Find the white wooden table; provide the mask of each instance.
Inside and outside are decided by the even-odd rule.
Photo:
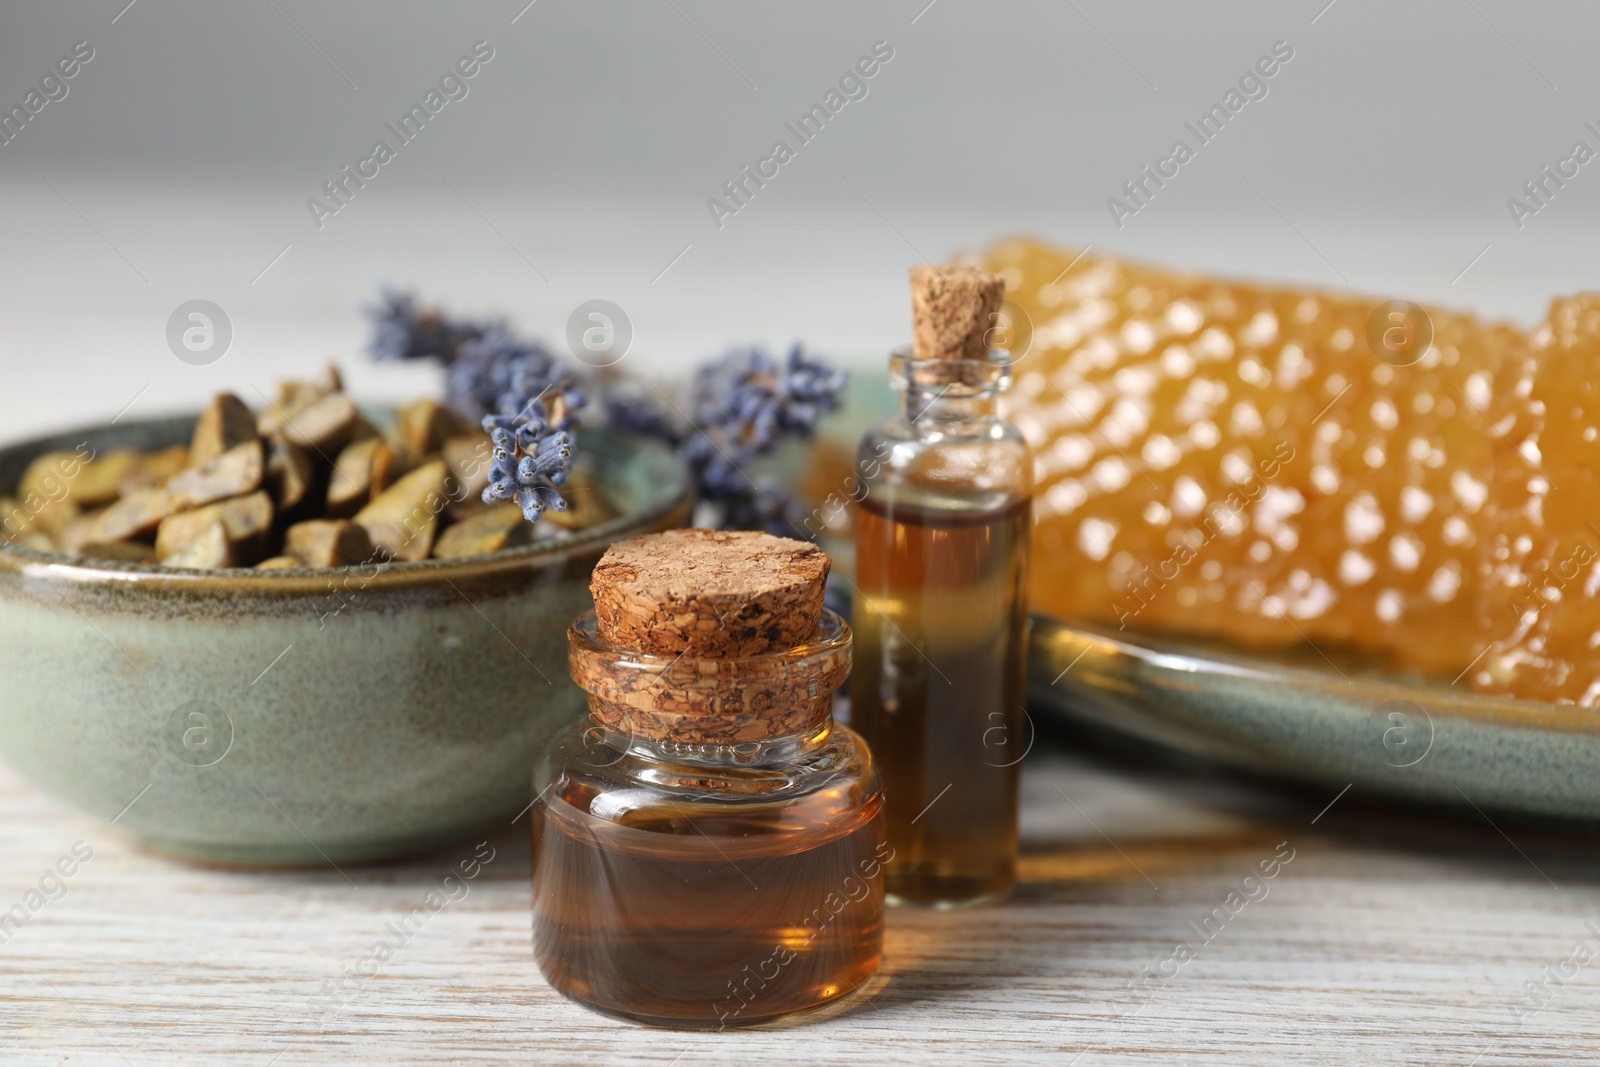
[[[474,854],[475,842],[395,865],[281,872],[231,872],[191,867],[145,854],[0,769],[0,911],[23,900],[60,856],[93,848],[93,857],[0,948],[0,1063],[141,1065],[198,1062],[290,1067],[310,1063],[761,1064],[1175,1063],[1594,1063],[1600,1060],[1600,958],[1576,967],[1535,1012],[1523,984],[1559,970],[1580,941],[1600,952],[1600,852],[1595,836],[1394,809],[1354,793],[1335,799],[1101,753],[1079,757],[1041,748],[1026,762],[1023,888],[1006,904],[952,913],[892,911],[885,973],[871,993],[835,1015],[789,1028],[695,1035],[616,1023],[566,1001],[546,987],[531,960],[527,842],[520,823],[489,839],[496,854],[463,897],[435,915],[341,1005],[323,992],[444,879],[447,867]],[[1252,867],[1293,850],[1273,878],[1242,883]]]

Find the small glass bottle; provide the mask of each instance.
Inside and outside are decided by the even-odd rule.
[[[1003,284],[999,277],[965,269],[919,267],[912,270],[915,347],[891,356],[891,382],[902,395],[901,411],[865,434],[859,450],[854,623],[858,651],[852,684],[851,721],[871,745],[884,773],[893,860],[886,871],[888,902],[948,907],[983,902],[1008,892],[1016,879],[1019,765],[1028,743],[1023,726],[1027,629],[1026,595],[1033,461],[1021,432],[997,414],[998,395],[1010,384],[1010,357],[984,343],[999,310]]]
[[[888,861],[880,777],[865,742],[831,718],[832,695],[851,669],[850,626],[820,605],[828,558],[812,545],[758,534],[683,529],[614,545],[595,571],[596,610],[579,617],[569,631],[570,674],[589,694],[590,716],[554,739],[535,770],[532,817],[534,952],[547,981],[565,996],[607,1013],[657,1025],[713,1029],[769,1021],[837,1002],[873,976],[883,953],[883,867]],[[770,567],[807,556],[800,577],[774,593],[772,582],[716,566],[736,549]]]

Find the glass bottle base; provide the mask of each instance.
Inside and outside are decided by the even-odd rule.
[[[926,875],[903,880],[889,879],[884,900],[887,906],[944,910],[951,910],[990,904],[1008,897],[1015,889],[1015,880],[999,882],[993,879],[966,878],[953,876]]]
[[[687,1016],[664,1016],[619,1010],[612,1006],[592,1002],[572,991],[553,986],[568,1001],[607,1017],[661,1029],[713,1031],[738,1028],[742,1029],[759,1028],[780,1029],[789,1025],[812,1022],[848,1011],[858,1000],[880,988],[887,979],[878,971],[876,961],[871,972],[855,985],[844,988],[836,994],[805,1004],[788,1006],[778,1012],[728,1014],[723,1017]]]

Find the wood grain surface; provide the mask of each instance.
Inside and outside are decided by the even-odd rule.
[[[9,1064],[472,1064],[958,1064],[981,1063],[1436,1064],[1593,1063],[1600,1061],[1600,958],[1568,963],[1581,943],[1600,953],[1600,851],[1589,834],[1387,807],[1372,797],[1300,792],[1108,753],[1068,755],[1060,749],[1036,751],[1026,762],[1023,887],[1007,903],[959,912],[891,912],[887,967],[876,982],[830,1016],[786,1028],[697,1034],[641,1028],[594,1014],[551,992],[531,961],[526,820],[488,838],[402,863],[335,869],[247,873],[199,868],[145,854],[0,769],[0,911],[25,900],[60,857],[94,852],[0,947],[0,1063]],[[491,848],[494,856],[460,896],[416,928],[386,963],[361,964],[459,863]],[[365,969],[335,996],[330,983]],[[1525,987],[1552,974],[1535,1000]]]

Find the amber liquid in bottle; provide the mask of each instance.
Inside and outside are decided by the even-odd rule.
[[[1027,614],[1024,588],[1031,504],[1027,498],[987,511],[943,510],[887,502],[869,494],[856,509],[858,600],[853,612],[856,652],[852,689],[853,726],[869,741],[884,776],[893,859],[885,873],[889,901],[951,906],[979,902],[1007,892],[1015,882],[1018,768],[1028,743],[1023,722]]]
[[[882,954],[882,866],[892,855],[884,839],[880,793],[866,805],[850,806],[840,790],[824,789],[799,802],[772,803],[769,811],[746,800],[731,811],[714,800],[647,800],[629,811],[594,814],[590,808],[628,802],[569,775],[554,782],[533,813],[535,956],[553,987],[602,1011],[666,1026],[718,1028],[751,1023],[817,1007],[853,991],[874,973]]]

